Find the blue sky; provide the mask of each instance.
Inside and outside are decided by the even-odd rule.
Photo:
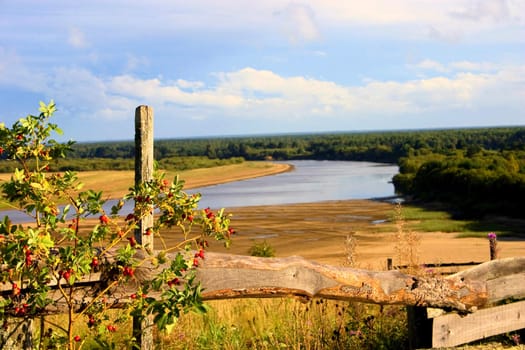
[[[155,138],[310,132],[516,125],[525,125],[525,0],[381,0],[365,1],[343,0],[267,0],[261,1],[239,0],[154,0],[82,1],[0,0],[0,121],[9,125],[29,113],[37,113],[38,102],[54,99],[58,108],[55,120],[69,138],[80,141],[133,139],[134,109],[144,103],[155,108]]]

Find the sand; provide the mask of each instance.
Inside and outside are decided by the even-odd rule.
[[[394,265],[404,263],[402,258],[396,253],[396,247],[403,246],[396,237],[397,227],[390,219],[394,213],[394,205],[384,202],[369,200],[347,200],[300,204],[227,208],[227,211],[233,214],[231,225],[237,231],[230,249],[226,250],[217,242],[211,244],[211,250],[236,254],[248,254],[248,250],[256,243],[265,241],[275,248],[276,256],[280,257],[297,255],[323,263],[342,265],[347,262],[348,248],[344,241],[352,234],[356,244],[352,254],[358,267],[378,269],[386,268],[386,258],[393,258]],[[489,247],[487,238],[457,238],[457,233],[429,232],[415,233],[419,240],[416,246],[418,263],[480,262],[489,260]],[[246,166],[226,167],[211,171],[207,169],[189,172],[182,176],[186,181],[185,189],[274,174],[291,170],[290,165],[265,163],[257,164],[247,169]],[[525,255],[525,240],[505,241],[501,239],[498,243],[500,258]],[[168,240],[175,244],[178,238],[174,233]],[[85,223],[86,229],[91,224]]]
[[[356,242],[353,256],[358,267],[381,269],[386,267],[387,258],[393,258],[394,265],[404,263],[396,252],[396,246],[406,246],[407,242],[399,244],[396,238],[398,231],[396,224],[390,220],[394,213],[394,205],[384,202],[369,200],[346,200],[302,204],[232,208],[228,208],[233,214],[231,225],[237,230],[231,248],[227,250],[217,243],[212,245],[212,250],[237,254],[248,254],[248,250],[254,243],[265,241],[275,248],[276,256],[280,257],[297,255],[323,263],[341,265],[347,263],[347,249],[346,238],[352,234]],[[414,245],[418,262],[422,264],[480,262],[489,260],[489,246],[487,238],[457,238],[457,233],[429,232],[413,232],[418,238],[418,243]],[[505,241],[499,240],[498,245],[500,258],[525,255],[525,240]]]

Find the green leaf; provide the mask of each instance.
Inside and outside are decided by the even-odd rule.
[[[177,318],[176,320],[175,318],[175,321],[171,323],[167,324],[166,324],[165,328],[165,332],[168,334],[171,334],[175,327],[176,323]]]
[[[24,171],[17,168],[17,170],[16,168],[12,177],[13,181],[15,181],[20,182],[24,180],[25,176]]]
[[[30,184],[31,186],[32,187],[36,189],[42,190],[45,188],[39,183],[34,182]]]

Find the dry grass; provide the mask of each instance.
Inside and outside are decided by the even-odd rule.
[[[205,168],[189,170],[176,173],[172,171],[166,173],[166,178],[171,179],[178,174],[180,179],[185,180],[185,189],[188,189],[241,180],[255,177],[275,174],[287,171],[291,169],[290,165],[264,162],[258,162],[251,161],[242,163],[209,168]],[[109,198],[119,198],[126,194],[129,188],[134,182],[134,171],[92,171],[88,172],[79,172],[79,180],[84,183],[84,188],[91,188],[104,192],[105,196]]]
[[[242,163],[216,167],[189,170],[178,173],[180,179],[185,180],[185,189],[189,189],[263,176],[271,175],[288,171],[293,168],[286,164],[278,164],[266,162],[247,161]],[[87,171],[78,173],[79,180],[84,184],[83,189],[91,189],[103,192],[104,197],[109,199],[122,198],[128,191],[134,182],[134,171]],[[0,184],[10,178],[11,174],[0,173]],[[171,180],[178,174],[175,172],[167,172],[166,177]],[[7,209],[8,206],[0,201],[0,209]]]

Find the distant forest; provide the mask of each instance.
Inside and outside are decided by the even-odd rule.
[[[525,146],[525,127],[511,127],[507,128],[488,128],[377,132],[285,135],[205,138],[155,140],[155,158],[159,161],[176,157],[198,156],[213,159],[227,159],[235,157],[241,157],[246,160],[290,160],[295,159],[351,160],[396,163],[400,158],[428,153],[449,154],[459,150],[473,152],[477,150],[492,150],[496,151],[513,150],[523,150]],[[73,146],[72,158],[134,159],[134,141],[123,141],[121,142],[80,143]]]
[[[156,140],[154,147],[155,157],[160,169],[181,170],[241,162],[245,160],[296,160],[303,159],[364,161],[394,163],[400,165],[400,173],[394,177],[393,182],[398,193],[416,200],[442,202],[455,209],[462,216],[476,217],[492,214],[501,214],[524,218],[525,178],[525,127],[502,127],[498,128],[481,128],[344,133],[307,134]],[[67,159],[51,165],[51,170],[88,170],[133,169],[134,141],[76,143]],[[0,162],[0,171],[12,171],[12,162]]]

